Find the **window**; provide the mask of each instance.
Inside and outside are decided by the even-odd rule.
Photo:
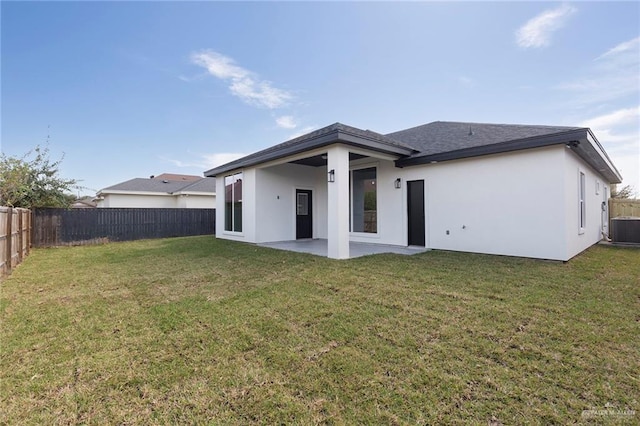
[[[355,170],[352,171],[352,198],[351,202],[352,220],[352,232],[377,233],[377,172],[375,167],[363,169]]]
[[[303,193],[299,192],[301,193],[297,193],[297,210],[296,214],[299,216],[305,216],[309,215],[308,209],[309,205],[309,201],[308,200],[309,194],[307,193]]]
[[[579,174],[579,218],[580,228],[579,232],[583,233],[586,226],[586,210],[585,199],[586,191],[585,187],[586,183],[585,179],[585,175],[582,171]]]
[[[225,224],[224,231],[242,232],[242,185],[243,173],[238,173],[233,175],[227,176],[225,178]]]

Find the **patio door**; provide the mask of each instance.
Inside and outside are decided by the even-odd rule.
[[[424,180],[417,180],[413,181],[407,181],[407,198],[408,220],[408,245],[413,246],[425,246],[425,214],[424,191]]]
[[[313,223],[312,220],[312,190],[306,190],[296,189],[296,239],[308,239],[312,238]]]

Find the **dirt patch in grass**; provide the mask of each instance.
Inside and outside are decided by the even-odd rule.
[[[195,237],[37,250],[7,279],[1,282],[0,423],[17,424],[122,423],[133,424],[200,423],[337,423],[443,424],[458,423],[507,424],[540,423],[638,423],[640,387],[640,320],[640,251],[596,246],[566,264],[513,258],[436,251],[413,256],[383,255],[340,261],[252,246],[206,237]],[[609,410],[605,416],[589,417],[590,410]]]

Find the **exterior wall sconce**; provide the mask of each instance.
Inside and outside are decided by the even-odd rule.
[[[335,171],[336,170],[332,169],[328,172],[328,182],[335,182]]]
[[[397,178],[394,183],[394,187],[397,189],[400,189],[401,187],[401,178]]]

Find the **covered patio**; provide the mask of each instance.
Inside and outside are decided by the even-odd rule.
[[[351,241],[349,244],[349,258],[354,258],[376,254],[389,253],[407,255],[412,255],[424,252],[430,250],[423,247],[408,246],[410,247],[390,245],[355,242]],[[305,240],[296,240],[275,242],[263,243],[258,244],[258,246],[310,254],[327,257],[328,253],[328,241],[325,239],[307,239]]]
[[[218,237],[252,243],[270,245],[280,249],[281,241],[290,241],[288,250],[304,251],[336,259],[346,259],[374,253],[403,251],[406,243],[406,228],[403,213],[404,200],[400,172],[394,162],[417,151],[409,146],[379,134],[336,123],[335,124],[208,171],[206,175],[224,178],[225,197],[219,201],[216,216],[218,222],[225,224]],[[310,244],[301,243],[302,247],[310,245],[308,249],[297,249],[296,240],[317,239],[323,241]],[[393,245],[375,250],[370,241]],[[350,241],[363,243],[361,248]]]

